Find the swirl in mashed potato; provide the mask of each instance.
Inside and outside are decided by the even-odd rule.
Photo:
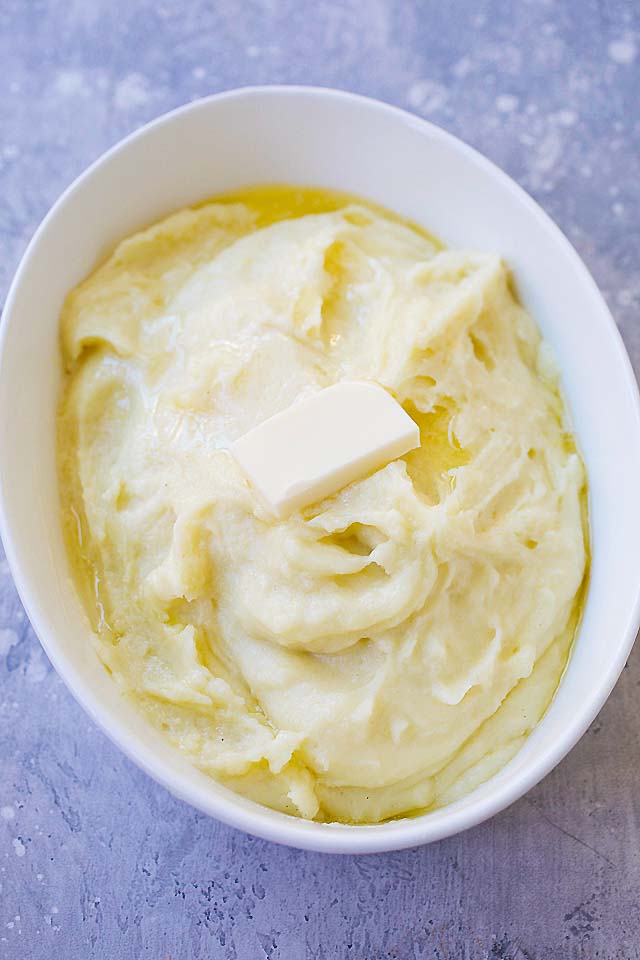
[[[249,798],[306,818],[368,823],[442,806],[488,778],[513,756],[547,708],[566,664],[580,609],[586,566],[585,475],[567,426],[553,366],[533,322],[514,296],[506,266],[496,254],[442,249],[420,230],[367,203],[319,191],[264,187],[184,210],[122,242],[105,264],[68,296],[62,316],[62,339],[67,378],[58,424],[63,506],[74,565],[91,614],[98,654],[126,696],[200,769]],[[301,512],[277,522],[263,510],[227,450],[231,441],[289,404],[342,379],[370,379],[386,387],[421,427],[421,448]]]

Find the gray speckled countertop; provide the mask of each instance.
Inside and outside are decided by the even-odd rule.
[[[21,609],[5,560],[0,561],[0,957],[35,960],[237,958],[241,960],[432,958],[439,960],[594,958],[629,960],[640,955],[640,650],[634,655],[603,712],[568,758],[529,795],[490,822],[453,839],[410,852],[357,859],[312,855],[276,847],[219,825],[172,798],[125,759],[90,722],[52,671]],[[165,110],[210,92],[248,83],[302,82],[351,88],[409,108],[462,136],[506,169],[540,201],[572,239],[605,293],[638,371],[640,367],[640,6],[633,0],[424,0],[0,0],[0,286],[3,296],[27,241],[53,200],[82,169],[121,136]]]

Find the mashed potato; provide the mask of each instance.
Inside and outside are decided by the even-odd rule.
[[[62,493],[71,554],[93,623],[97,653],[125,695],[199,768],[245,796],[304,818],[368,823],[438,807],[468,792],[511,759],[547,708],[566,664],[580,609],[586,567],[585,476],[565,419],[551,360],[533,322],[514,296],[507,270],[497,254],[442,249],[423,232],[366,203],[317,191],[265,188],[184,210],[122,242],[105,264],[68,296],[61,321],[67,380],[58,423]],[[231,441],[290,403],[342,379],[369,379],[386,387],[421,427],[421,448],[280,523],[263,511],[227,450]]]

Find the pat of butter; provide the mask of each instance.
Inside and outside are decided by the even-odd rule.
[[[352,482],[365,476],[420,445],[419,428],[392,396],[381,386],[368,382],[355,381],[337,383],[271,417],[235,441],[230,447],[231,453],[250,482],[279,518],[331,495]]]

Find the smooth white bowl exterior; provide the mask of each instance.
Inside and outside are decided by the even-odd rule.
[[[27,614],[56,669],[91,716],[132,760],[176,795],[226,823],[271,840],[320,851],[357,853],[396,849],[436,840],[476,824],[514,801],[552,769],[581,736],[608,696],[630,652],[639,621],[640,549],[640,419],[636,382],[616,327],[589,273],[557,227],[518,186],[478,153],[437,128],[390,106],[345,93],[313,88],[247,88],[198,101],[157,120],[112,149],[73,184],[52,209],[31,242],[15,278],[3,316],[0,349],[0,521],[6,553]],[[55,417],[60,381],[58,317],[65,293],[87,275],[119,239],[178,208],[232,188],[277,181],[335,188],[359,194],[420,222],[450,245],[500,251],[514,271],[520,294],[554,349],[563,371],[563,384],[589,474],[593,557],[589,595],[576,649],[550,710],[514,760],[471,795],[443,809],[414,819],[373,826],[320,825],[285,816],[238,797],[193,768],[125,703],[97,659],[88,640],[88,623],[73,586],[61,531],[55,456]]]

